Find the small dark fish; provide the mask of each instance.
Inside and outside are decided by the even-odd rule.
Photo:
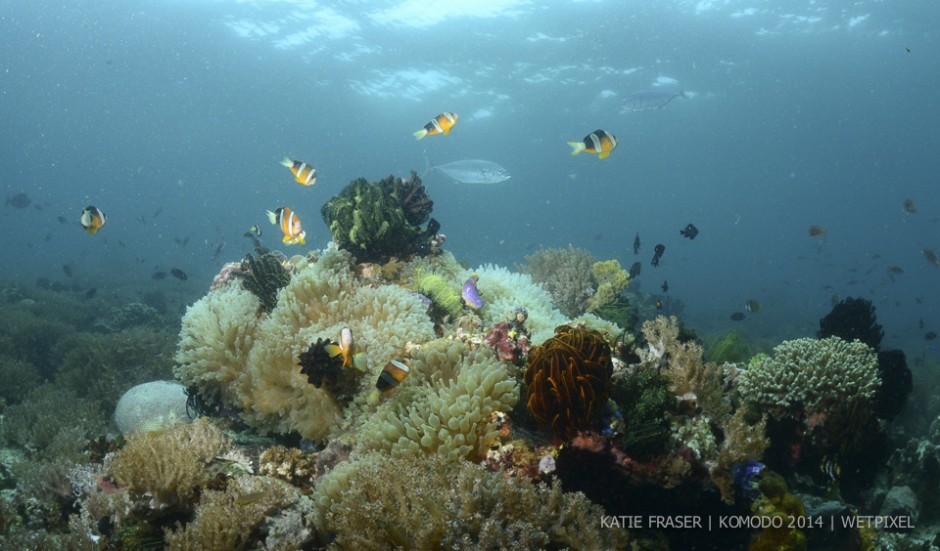
[[[440,230],[441,226],[440,222],[433,218],[431,218],[428,222],[427,228],[426,232],[428,236],[436,236],[438,231]]]
[[[658,267],[661,257],[665,250],[665,246],[662,244],[657,244],[654,249],[654,255],[651,261],[651,265],[654,267]]]
[[[61,215],[57,217],[57,220],[59,223],[64,225],[68,223],[67,219],[63,216],[61,216]]]
[[[91,299],[95,296],[97,292],[97,289],[98,288],[94,287],[90,289],[84,294],[84,298],[87,300]]]
[[[925,325],[925,324],[922,318],[918,320],[918,325],[919,329],[924,329]]]
[[[838,480],[841,474],[841,468],[837,459],[826,455],[823,458],[820,464],[820,470],[829,480],[834,482]]]
[[[937,335],[937,333],[933,331],[930,331],[926,333],[925,332],[924,339],[929,341],[932,340],[936,339]]]
[[[73,273],[71,267],[67,265],[62,265],[62,269],[66,277],[72,277]]]
[[[730,319],[734,321],[741,321],[745,319],[745,314],[740,312],[736,312],[732,314],[731,313]]]
[[[897,266],[892,266],[887,269],[888,273],[899,275],[904,273],[903,269]]]
[[[629,271],[629,275],[630,279],[634,279],[640,275],[641,271],[641,264],[638,260],[631,265]]]
[[[187,274],[179,268],[173,268],[170,270],[170,274],[179,280],[186,281],[188,278]]]
[[[680,230],[680,234],[689,239],[693,241],[699,233],[699,231],[693,224],[689,223],[683,230]]]
[[[26,193],[19,193],[11,197],[8,196],[6,202],[6,206],[10,206],[21,209],[29,206],[32,202]]]
[[[761,306],[760,302],[754,299],[750,299],[745,302],[745,308],[749,313],[756,314],[761,311]]]
[[[603,240],[604,235],[603,232],[599,232],[601,233],[597,233],[594,237],[594,241],[599,241]]]
[[[902,207],[905,213],[913,214],[917,212],[917,207],[915,202],[911,199],[906,199],[903,203]]]
[[[216,259],[220,256],[223,251],[225,247],[225,241],[221,241],[216,247],[213,254],[212,259]]]
[[[152,274],[152,279],[155,280],[163,280],[168,276],[167,272],[162,271],[158,271]]]
[[[163,207],[161,204],[152,215],[151,218],[154,219],[162,212],[163,208]]]
[[[140,215],[137,219],[141,224],[146,225],[147,223],[146,218],[142,215]]]
[[[827,234],[827,230],[821,226],[813,224],[809,226],[808,232],[809,237],[825,237]]]
[[[664,308],[664,304],[662,300],[663,299],[657,298],[654,303],[657,310],[661,310]]]
[[[103,516],[98,520],[97,525],[98,533],[103,536],[110,537],[113,532],[114,525],[111,520],[110,516]]]
[[[935,268],[940,266],[940,259],[935,252],[929,249],[922,249],[921,251],[925,259],[932,264]]]
[[[44,239],[45,242],[49,242],[52,238],[52,234],[51,233],[47,233]]]
[[[184,238],[174,238],[174,240],[181,248],[186,246],[188,243],[190,238],[191,237],[187,236]]]
[[[639,234],[637,233],[636,232],[635,238],[633,242],[633,252],[635,255],[639,253],[641,247],[641,243]]]
[[[668,293],[669,287],[668,282],[665,280],[664,280],[661,286],[663,293]]]

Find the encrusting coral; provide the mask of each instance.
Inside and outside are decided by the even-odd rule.
[[[587,500],[582,493],[564,493],[557,481],[550,486],[488,472],[481,465],[464,461],[454,463],[438,456],[417,456],[392,459],[382,454],[369,454],[339,466],[323,477],[314,492],[315,509],[313,519],[319,540],[330,549],[376,550],[398,548],[420,551],[440,549],[461,550],[494,549],[516,550],[565,548],[574,549],[626,549],[627,531],[602,529],[598,521],[604,513],[603,509]]]

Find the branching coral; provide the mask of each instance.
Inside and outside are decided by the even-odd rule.
[[[625,549],[627,544],[627,532],[620,530],[604,530],[597,521],[604,511],[579,493],[565,493],[558,482],[550,486],[534,484],[524,479],[507,479],[496,473],[487,472],[482,465],[461,461],[455,464],[436,456],[405,457],[395,460],[380,454],[369,454],[355,461],[344,463],[323,477],[314,494],[316,508],[313,517],[319,538],[332,549],[379,550],[393,548],[420,550],[445,549],[461,550],[482,549]]]
[[[770,443],[765,434],[766,424],[766,416],[762,417],[760,421],[752,425],[747,423],[745,409],[741,408],[726,420],[722,426],[723,439],[721,443],[714,463],[710,465],[709,472],[711,479],[719,489],[723,501],[730,504],[734,502],[733,474],[732,470],[734,465],[748,460],[760,459]]]
[[[179,424],[156,432],[136,433],[128,438],[125,447],[118,451],[111,465],[111,474],[120,485],[126,486],[138,494],[151,496],[151,507],[157,509],[183,504],[195,495],[199,486],[207,482],[210,476],[207,466],[230,445],[220,430],[204,420],[190,424]]]
[[[742,371],[737,378],[738,389],[744,399],[762,408],[766,408],[777,418],[787,414],[795,415],[799,418],[813,413],[830,414],[835,411],[846,411],[857,406],[860,401],[868,401],[873,398],[880,384],[877,368],[877,356],[869,347],[859,341],[847,342],[835,336],[822,340],[804,339],[786,341],[775,347],[773,356],[759,355],[753,359],[747,369]]]
[[[551,296],[555,304],[566,316],[573,317],[585,312],[596,289],[593,277],[593,266],[596,260],[589,251],[570,246],[566,249],[554,248],[542,249],[525,258],[528,264],[521,269],[531,275],[532,279],[543,286]]]
[[[602,335],[595,331],[565,326],[556,328],[556,336],[531,349],[525,375],[528,394],[527,407],[538,422],[550,426],[555,433],[561,436],[571,436],[575,431],[585,428],[600,415],[607,402],[610,380],[613,370],[610,347]]]

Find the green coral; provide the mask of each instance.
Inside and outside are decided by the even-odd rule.
[[[242,285],[259,299],[263,312],[271,313],[277,303],[277,293],[291,280],[291,274],[282,264],[280,256],[263,249],[256,249],[257,257],[247,254],[238,272],[242,281]]]
[[[415,290],[431,299],[436,307],[452,318],[458,317],[463,311],[463,302],[461,296],[449,283],[446,279],[439,275],[432,273],[415,278]]]
[[[588,311],[594,311],[614,301],[622,291],[626,289],[629,284],[629,273],[622,268],[618,260],[603,261],[595,262],[592,267],[594,279],[597,285],[597,289],[588,307]]]
[[[713,338],[706,348],[705,353],[705,360],[709,362],[718,363],[731,363],[746,362],[753,354],[751,341],[747,335],[738,331],[733,330],[726,333],[717,335]]]
[[[406,258],[429,250],[431,235],[418,224],[409,220],[416,220],[406,209],[406,204],[394,184],[401,180],[390,176],[377,183],[371,183],[363,178],[355,179],[322,207],[321,213],[337,245],[355,255],[358,261],[384,263],[393,257]],[[417,186],[423,189],[418,179]]]

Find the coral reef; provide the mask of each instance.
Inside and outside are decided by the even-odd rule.
[[[541,249],[526,258],[527,265],[520,267],[521,271],[530,275],[535,282],[543,286],[549,293],[555,305],[565,316],[574,317],[585,312],[590,304],[589,300],[594,294],[596,289],[593,277],[593,267],[596,260],[589,251],[570,246],[566,249],[556,248]]]
[[[556,336],[531,349],[525,373],[525,383],[527,387],[527,408],[539,423],[550,426],[557,435],[569,437],[577,430],[585,428],[600,416],[607,402],[610,380],[613,370],[610,346],[601,334],[595,331],[560,325],[556,330]]]
[[[337,245],[353,254],[359,262],[387,263],[392,257],[406,258],[429,253],[431,248],[431,239],[436,231],[429,231],[419,225],[427,219],[433,204],[427,196],[420,179],[413,172],[411,179],[406,182],[391,175],[378,183],[370,183],[362,178],[350,182],[339,194],[322,206],[321,213]]]
[[[445,278],[440,275],[433,273],[420,276],[415,280],[415,290],[419,293],[430,298],[436,308],[444,315],[454,318],[458,317],[463,312],[464,304],[459,292],[452,287]]]
[[[307,453],[297,448],[287,448],[279,445],[268,448],[261,453],[258,460],[258,474],[273,477],[284,481],[294,486],[302,488],[309,488],[318,474],[318,470],[316,462],[316,455]]]
[[[625,549],[628,534],[621,530],[604,530],[597,523],[604,510],[589,502],[581,493],[564,493],[558,483],[549,486],[533,484],[523,479],[507,479],[498,474],[487,472],[483,466],[463,461],[452,463],[438,456],[391,458],[380,454],[371,454],[341,465],[323,477],[314,494],[316,507],[313,517],[319,539],[331,549],[385,549],[389,548],[470,550],[475,549]]]

